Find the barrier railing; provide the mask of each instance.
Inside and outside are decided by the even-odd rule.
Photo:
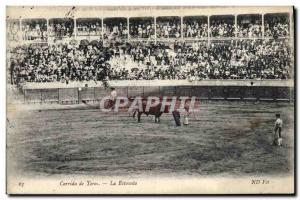
[[[287,86],[211,86],[191,86],[187,86],[115,86],[118,96],[122,96],[130,98],[137,96],[147,97],[148,96],[195,96],[200,99],[205,100],[220,100],[218,99],[227,100],[259,100],[282,101],[294,101],[294,88]],[[105,96],[109,95],[111,89],[106,89],[103,87],[96,86],[98,87],[68,88],[59,88],[37,89],[24,89],[24,103],[48,103],[71,104],[81,103],[82,100],[89,101],[98,101]]]

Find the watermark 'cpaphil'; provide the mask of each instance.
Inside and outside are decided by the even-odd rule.
[[[152,109],[157,108],[163,113],[166,109],[170,112],[177,111],[182,112],[186,111],[191,112],[198,112],[200,108],[200,101],[194,96],[190,97],[184,96],[176,97],[178,96],[162,96],[164,97],[150,96],[146,97],[136,96],[135,98],[129,99],[130,98],[120,96],[115,99],[112,99],[111,96],[106,96],[100,100],[100,110],[103,112],[119,112],[121,108],[123,111],[127,109],[128,112],[138,111],[141,112],[148,112]]]

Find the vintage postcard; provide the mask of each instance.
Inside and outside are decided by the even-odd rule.
[[[292,6],[271,7],[254,6],[250,7],[144,6],[6,6],[6,61],[7,117],[6,121],[7,189],[8,194],[215,194],[295,194],[295,126],[294,115],[295,109],[294,80],[295,76],[294,47],[294,10]]]

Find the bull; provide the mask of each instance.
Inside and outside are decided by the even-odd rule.
[[[169,113],[170,106],[168,105],[167,105],[163,108],[165,109],[161,111],[162,102],[161,101],[155,106],[150,107],[148,111],[146,111],[146,105],[147,105],[146,101],[143,100],[142,103],[142,111],[138,110],[140,109],[135,109],[132,116],[134,119],[137,112],[138,122],[141,122],[141,115],[144,114],[148,116],[150,115],[154,115],[155,117],[155,123],[159,123],[160,122],[160,118],[163,113]]]

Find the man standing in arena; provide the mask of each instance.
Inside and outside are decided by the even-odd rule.
[[[113,110],[116,102],[117,94],[117,93],[114,87],[109,88],[111,89],[110,97],[111,101],[109,108],[110,106]]]
[[[283,122],[281,118],[280,119],[280,114],[276,114],[276,118],[274,132],[274,139],[273,144],[276,145],[281,146],[282,144],[282,140],[281,133]],[[277,132],[278,130],[278,134],[277,136]]]
[[[188,118],[190,114],[190,111],[189,113],[188,109],[185,108],[184,115],[183,123],[184,125],[188,125],[189,123],[189,119]]]

